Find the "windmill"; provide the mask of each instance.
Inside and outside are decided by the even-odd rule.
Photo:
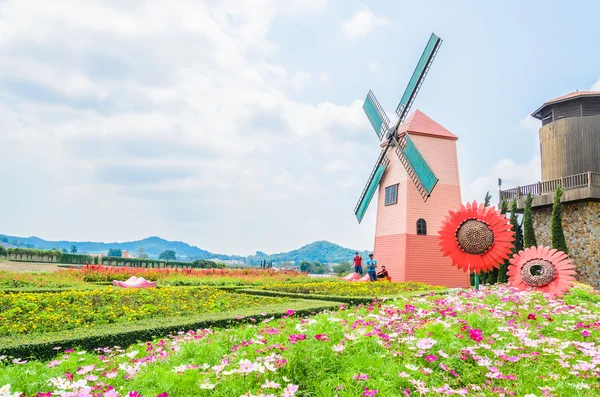
[[[397,123],[392,126],[388,117],[371,90],[368,93],[364,103],[363,108],[380,141],[387,140],[377,159],[374,167],[355,207],[354,212],[360,224],[377,187],[389,163],[386,153],[392,147],[425,202],[439,180],[431,169],[407,134],[402,135],[399,140],[396,133],[399,125],[404,122],[429,70],[442,42],[433,32],[413,73],[396,109],[396,113],[399,118]]]
[[[357,221],[361,222],[374,195],[378,191],[374,255],[380,265],[385,265],[393,281],[419,281],[451,287],[468,287],[469,282],[467,274],[453,267],[450,259],[443,256],[439,249],[437,235],[427,233],[428,229],[437,231],[448,211],[457,208],[461,203],[461,196],[456,143],[458,137],[417,109],[409,115],[409,111],[443,41],[432,33],[396,109],[398,121],[392,124],[371,90],[366,97],[363,108],[379,139],[382,148],[354,210]]]

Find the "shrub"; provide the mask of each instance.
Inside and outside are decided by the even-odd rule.
[[[532,205],[533,199],[531,192],[530,191],[524,201],[525,202],[523,220],[523,225],[524,233],[523,244],[524,248],[528,248],[533,246],[537,246],[537,243],[533,223]]]
[[[555,193],[553,205],[552,209],[551,224],[551,239],[552,247],[568,254],[568,250],[562,224],[562,213],[563,209],[560,201],[565,191],[561,186],[558,186]]]

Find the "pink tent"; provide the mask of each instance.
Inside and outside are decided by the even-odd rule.
[[[348,281],[355,281],[361,278],[361,276],[357,273],[353,272],[351,273],[341,279]]]
[[[370,280],[370,278],[368,274],[367,274],[362,277],[358,279],[352,281],[361,282],[369,282]]]
[[[118,286],[124,288],[139,288],[156,287],[156,282],[150,282],[141,277],[132,276],[128,280],[124,281],[113,280],[113,285]]]

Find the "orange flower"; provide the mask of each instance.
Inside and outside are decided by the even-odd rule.
[[[514,239],[509,220],[493,207],[487,207],[474,201],[454,211],[450,211],[443,223],[439,233],[441,250],[444,256],[448,256],[452,259],[453,265],[466,272],[470,267],[470,271],[479,273],[497,268],[500,263],[509,258],[513,244]]]
[[[532,289],[553,295],[560,296],[569,289],[572,285],[571,281],[575,280],[574,274],[576,276],[575,266],[565,253],[549,247],[531,247],[521,251],[510,259],[510,265],[507,274],[509,277],[509,285],[520,289],[521,290]]]

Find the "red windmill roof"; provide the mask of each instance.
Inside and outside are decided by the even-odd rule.
[[[405,122],[398,127],[398,133],[400,134],[406,132],[410,134],[432,136],[447,139],[457,140],[458,137],[436,122],[419,110],[417,108],[405,121]]]

